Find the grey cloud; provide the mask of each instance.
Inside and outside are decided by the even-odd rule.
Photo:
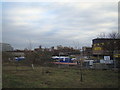
[[[92,38],[96,38],[96,35],[103,31],[107,32],[117,28],[117,21],[117,17],[110,15],[105,16],[102,14],[113,12],[111,13],[116,13],[116,6],[115,6],[111,3],[106,4],[102,4],[102,5],[98,3],[99,6],[90,6],[88,9],[86,8],[83,9],[81,5],[81,8],[75,6],[76,4],[77,3],[71,4],[73,3],[62,4],[62,5],[55,3],[27,3],[27,8],[32,8],[30,7],[37,8],[45,8],[46,10],[43,14],[44,17],[40,16],[42,15],[40,14],[38,19],[34,20],[29,20],[25,23],[28,23],[24,25],[24,21],[13,21],[14,18],[14,13],[12,13],[13,16],[4,14],[3,19],[3,40],[6,42],[12,43],[16,48],[25,48],[26,46],[27,41],[31,40],[34,44],[33,46],[37,47],[38,46],[41,44],[44,46],[48,47],[61,44],[63,45],[74,46],[73,41],[80,42],[80,46],[85,45],[86,45],[90,46]],[[12,8],[16,7],[16,9],[21,7],[21,5],[25,7],[26,3],[19,3],[18,7],[17,5]],[[106,23],[110,23],[108,22],[113,22],[115,23],[110,26],[108,25],[100,26],[100,24]],[[9,11],[9,9],[4,9],[6,10],[5,12]],[[19,25],[15,25],[21,23],[23,22],[23,24]],[[7,19],[8,17],[12,19]],[[97,31],[100,30],[101,28],[101,31]]]

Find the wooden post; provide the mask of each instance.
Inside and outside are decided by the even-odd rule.
[[[32,64],[32,68],[34,71],[34,64]]]

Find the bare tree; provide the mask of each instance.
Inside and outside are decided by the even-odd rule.
[[[113,32],[109,34],[109,37],[114,40],[110,43],[112,44],[108,46],[112,46],[110,48],[113,58],[114,62],[114,68],[118,67],[120,65],[120,61],[119,60],[120,58],[117,59],[116,57],[115,59],[115,54],[116,54],[120,53],[120,33],[114,32]]]
[[[120,33],[116,32],[110,32],[112,33],[108,33],[107,36],[109,38],[105,38],[106,41],[105,41],[103,46],[102,46],[104,50],[104,53],[108,53],[112,58],[114,62],[114,68],[116,68],[116,64],[115,57],[114,56],[116,52],[120,51]],[[104,38],[103,36],[102,38]],[[108,40],[109,40],[109,41],[108,42]]]
[[[120,39],[120,33],[116,32],[111,32],[113,33],[109,33],[108,36],[109,38],[116,39]]]
[[[35,57],[36,54],[33,52],[32,48],[32,44],[30,40],[29,41],[28,46],[25,51],[26,51],[25,54],[26,58],[28,62],[26,63],[30,62],[31,64],[32,69],[34,70]]]
[[[81,52],[76,56],[78,66],[80,66],[80,81],[83,82],[83,62],[84,58],[83,60],[83,55],[82,51],[79,50],[82,50],[80,47],[80,43],[78,42],[74,42],[73,41],[75,48]]]
[[[107,33],[103,32],[99,34],[98,33],[98,38],[106,38],[106,34]]]

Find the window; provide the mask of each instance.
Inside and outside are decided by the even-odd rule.
[[[96,51],[101,50],[102,50],[102,47],[94,47],[93,50],[98,50]]]

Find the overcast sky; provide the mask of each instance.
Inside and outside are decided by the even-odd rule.
[[[37,46],[41,45],[44,47],[48,47],[60,45],[67,46],[71,46],[75,47],[76,46],[80,47],[85,46],[91,46],[92,40],[92,39],[96,38],[98,34],[103,33],[109,33],[114,31],[118,31],[118,3],[114,2],[104,2],[100,3],[96,2],[69,2],[71,3],[65,2],[15,2],[3,2],[2,5],[2,36],[3,42],[11,44],[15,49],[21,49],[28,48],[31,42],[32,48],[39,47]]]

